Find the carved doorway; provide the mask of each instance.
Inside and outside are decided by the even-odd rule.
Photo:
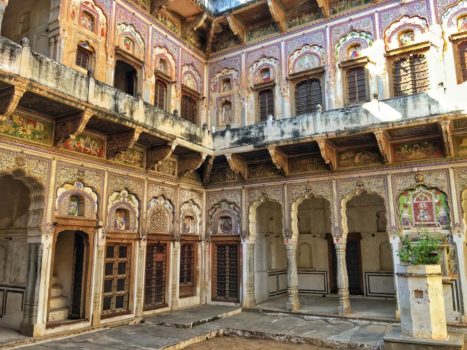
[[[145,273],[144,308],[146,310],[151,310],[165,307],[168,305],[167,296],[167,292],[169,269],[169,250],[170,242],[162,242],[153,242],[148,244],[147,249]]]
[[[237,302],[239,301],[239,286],[240,276],[239,272],[240,266],[240,261],[239,257],[240,253],[238,238],[234,237],[235,238],[227,242],[226,240],[213,242],[212,260],[213,264],[212,275],[212,299],[216,301]]]

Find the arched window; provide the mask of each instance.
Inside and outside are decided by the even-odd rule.
[[[155,105],[160,109],[166,111],[167,109],[167,93],[168,89],[166,84],[162,81],[159,79],[156,80],[155,91]]]
[[[180,297],[184,297],[191,296],[195,294],[195,277],[194,273],[195,269],[195,243],[182,243],[180,251],[180,274],[179,278],[180,286]]]
[[[163,74],[168,74],[168,64],[166,60],[160,57],[157,69],[161,72],[165,73]]]
[[[311,113],[317,109],[318,105],[322,105],[322,96],[321,83],[320,79],[316,78],[312,78],[300,82],[296,84],[295,89],[295,100],[296,116]]]
[[[459,69],[461,83],[467,81],[467,41],[462,41],[464,42],[459,43],[457,47],[458,53]],[[465,17],[466,19],[466,24],[467,22],[467,17]]]
[[[272,89],[267,89],[259,92],[259,113],[260,121],[266,121],[269,114],[270,115],[274,115],[274,94]]]
[[[80,24],[85,28],[93,32],[95,31],[95,23],[94,16],[90,14],[90,13],[86,11],[82,11],[80,19]]]
[[[135,97],[137,93],[138,77],[138,72],[133,66],[122,60],[117,60],[115,68],[114,87]]]
[[[181,117],[195,124],[197,123],[198,113],[198,105],[196,100],[192,97],[188,95],[182,95],[181,113]]]
[[[68,215],[73,216],[81,217],[85,215],[85,204],[84,197],[79,195],[72,195],[69,197],[68,210]]]
[[[75,64],[80,67],[88,71],[92,70],[92,63],[93,53],[89,44],[87,43],[80,43],[77,48],[76,55],[76,59]]]
[[[409,95],[423,92],[429,89],[429,78],[427,62],[424,54],[409,54],[395,60],[393,64],[393,82],[394,96],[398,96]]]
[[[364,66],[359,66],[357,67],[351,68],[346,71],[347,83],[347,88],[348,104],[356,104],[361,103],[367,101],[366,75],[365,68]]]

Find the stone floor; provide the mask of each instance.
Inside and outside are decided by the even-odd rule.
[[[276,349],[293,349],[289,346],[280,347],[279,344],[305,344],[296,349],[380,349],[383,336],[399,325],[392,322],[381,322],[358,319],[350,319],[271,312],[239,312],[238,307],[211,305],[205,305],[195,308],[164,315],[160,315],[146,318],[144,323],[104,329],[83,334],[24,346],[25,350],[137,350],[162,349],[169,350],[182,349],[207,339],[223,336],[228,338],[218,339],[206,344],[206,349],[213,344],[218,344],[235,349],[275,349],[263,344],[259,339],[276,342]],[[202,343],[191,349],[203,349]],[[237,335],[243,338],[232,338]]]
[[[360,297],[351,297],[350,300],[352,312],[349,316],[353,318],[370,319],[390,321],[395,321],[395,314],[397,306],[395,299],[374,298]],[[328,295],[324,297],[319,295],[305,295],[301,294],[299,297],[301,305],[300,313],[307,314],[334,316],[338,315],[338,299],[337,295]],[[282,295],[269,300],[256,306],[255,309],[260,310],[281,311],[286,312],[287,295]]]

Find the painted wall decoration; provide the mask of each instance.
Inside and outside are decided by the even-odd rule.
[[[64,149],[92,156],[101,158],[105,158],[105,138],[94,134],[86,133],[82,133],[74,139],[67,140],[62,146]]]
[[[118,163],[120,164],[137,167],[140,168],[144,167],[144,150],[136,147],[134,147],[134,148],[120,152],[117,155],[113,160]]]
[[[71,20],[75,21],[82,27],[103,37],[107,36],[107,18],[103,11],[94,1],[90,0],[80,1],[82,0],[73,0],[71,6],[71,10],[70,14]]]
[[[412,189],[405,190],[398,198],[398,206],[400,222],[403,228],[408,229],[415,227],[436,227],[449,228],[450,222],[449,206],[446,194],[438,189],[436,188],[428,188],[423,185],[419,185]]]
[[[167,49],[166,47],[155,47],[153,51],[154,59],[154,66],[155,70],[163,73],[170,77],[174,81],[176,80],[176,76],[177,68],[176,61],[171,53]]]
[[[240,235],[241,231],[240,222],[240,209],[238,205],[232,202],[225,200],[223,200],[213,205],[208,214],[209,221],[208,226],[208,234],[213,235]]]
[[[202,82],[200,74],[198,72],[193,65],[189,64],[190,65],[184,65],[182,68],[182,84],[187,87],[201,94],[202,94]]]
[[[180,208],[180,232],[183,234],[193,234],[197,235],[200,234],[201,214],[201,209],[199,205],[192,199],[183,203]]]
[[[152,198],[148,205],[147,224],[148,233],[161,234],[169,234],[173,233],[174,207],[170,200],[169,200],[162,195],[158,197]]]
[[[357,57],[365,56],[365,50],[373,44],[373,39],[371,34],[366,32],[360,31],[351,31],[351,32],[341,37],[336,43],[335,48],[336,62],[341,62],[350,59],[359,58]]]
[[[0,133],[9,136],[29,141],[35,142],[46,145],[52,145],[53,127],[54,129],[53,122],[46,120],[14,114],[7,119],[6,121],[0,122]]]
[[[90,219],[97,219],[98,198],[97,195],[92,188],[85,186],[82,182],[78,181],[73,184],[66,184],[59,188],[58,188],[56,197],[55,208],[55,215],[63,217],[72,217]]]
[[[130,193],[125,189],[121,191],[112,193],[109,197],[108,204],[108,229],[112,231],[124,231],[137,232],[139,224],[139,202],[136,196]]]
[[[145,44],[141,34],[137,32],[135,27],[133,25],[124,23],[120,23],[117,27],[116,32],[116,46],[122,50],[136,57],[142,61],[144,61]]]
[[[395,145],[393,149],[393,156],[395,161],[411,161],[424,159],[431,158],[438,158],[443,156],[443,148],[440,141],[422,141],[420,142],[411,142]]]
[[[441,19],[442,25],[445,29],[450,28],[459,31],[463,31],[467,30],[467,1],[459,1],[458,3],[453,5],[446,9],[446,11],[442,14]]]
[[[249,70],[249,75],[250,81],[252,85],[262,84],[262,83],[275,81],[277,73],[278,65],[279,61],[273,58],[264,57],[252,65]]]
[[[338,152],[338,166],[344,168],[346,167],[365,166],[381,164],[381,158],[380,153],[376,150],[348,150],[350,151]]]
[[[428,24],[427,19],[416,16],[411,17],[409,16],[404,16],[397,21],[391,24],[384,32],[384,38],[386,49],[395,49],[412,43],[426,41],[430,40],[427,36],[428,32]]]
[[[288,70],[289,74],[301,72],[319,67],[325,65],[325,53],[323,48],[319,46],[315,45],[306,45],[301,48],[295,51],[289,58]]]

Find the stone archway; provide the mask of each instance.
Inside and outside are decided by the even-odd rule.
[[[0,204],[4,207],[1,211],[0,224],[0,246],[3,251],[0,269],[0,290],[3,289],[3,297],[0,302],[7,307],[1,309],[0,320],[8,320],[8,326],[13,330],[19,331],[26,335],[33,335],[38,313],[39,284],[41,267],[42,247],[37,237],[41,235],[41,225],[45,207],[45,188],[36,178],[29,176],[22,170],[18,169],[11,172],[0,173],[0,191],[3,187],[4,200]],[[6,326],[0,322],[0,327]]]

